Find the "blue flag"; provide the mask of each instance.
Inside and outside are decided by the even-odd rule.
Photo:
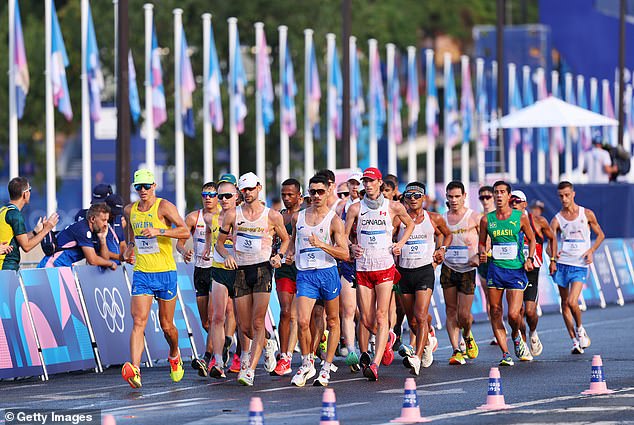
[[[131,50],[130,49],[128,57],[129,89],[129,98],[130,110],[134,123],[138,123],[141,113],[140,101],[139,96],[136,78],[136,72]]]

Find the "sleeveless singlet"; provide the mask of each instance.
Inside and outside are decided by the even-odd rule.
[[[534,216],[530,213],[526,212],[529,219],[529,222],[535,236],[536,243],[536,247],[535,251],[533,264],[535,269],[540,268],[543,264],[543,247],[544,239],[543,235],[538,235],[534,222]],[[524,248],[523,246],[524,257],[527,258],[529,254],[529,246],[526,237],[524,237]]]
[[[521,223],[522,211],[518,210],[513,210],[508,219],[502,220],[498,219],[495,210],[487,214],[487,231],[491,239],[492,245],[492,260],[496,266],[507,269],[519,269],[523,267],[525,261],[524,254],[522,249],[524,240],[521,230]]]
[[[176,266],[172,250],[172,243],[171,238],[159,235],[154,237],[145,237],[141,233],[144,228],[151,227],[159,229],[168,229],[168,226],[159,219],[158,209],[162,199],[157,197],[155,201],[148,211],[142,212],[138,210],[138,201],[133,204],[130,215],[130,224],[133,230],[135,241],[135,248],[136,262],[133,270],[149,273],[157,272],[176,271]]]
[[[562,236],[562,244],[560,256],[557,262],[563,264],[580,267],[588,267],[581,255],[591,248],[591,238],[590,227],[586,216],[584,207],[579,206],[578,216],[573,220],[569,221],[564,218],[559,211],[556,215]]]
[[[364,251],[362,257],[356,259],[356,267],[357,271],[377,271],[389,269],[394,265],[394,260],[391,252],[393,225],[389,210],[389,200],[384,200],[383,204],[375,210],[369,208],[364,201],[360,201],[360,209],[357,221],[357,238],[358,244]]]
[[[200,268],[208,268],[212,266],[212,260],[210,259],[206,260],[202,258],[205,250],[206,235],[207,227],[203,218],[204,214],[202,208],[198,213],[197,219],[194,230],[192,231],[194,255],[194,266]],[[214,214],[212,220],[212,250],[217,238],[218,230],[218,214]]]
[[[212,267],[226,270],[230,270],[224,265],[224,258],[220,255],[215,247],[217,243],[217,235],[214,241],[214,247],[213,254]],[[235,256],[233,241],[229,239],[227,239],[224,244],[224,246],[228,253],[228,255]]]
[[[297,269],[301,271],[330,268],[337,265],[336,261],[332,256],[321,249],[312,246],[309,241],[309,237],[314,234],[322,241],[332,245],[330,227],[331,221],[336,212],[330,210],[319,224],[311,226],[306,223],[306,210],[299,211],[296,227],[295,262]]]
[[[475,227],[468,228],[470,218],[475,211],[467,209],[461,220],[458,223],[451,225],[445,212],[444,217],[453,236],[452,245],[447,247],[445,255],[444,264],[451,269],[457,272],[462,273],[473,271],[476,267],[469,264],[470,259],[477,253],[478,239],[478,234]]]
[[[427,211],[423,210],[424,218],[422,222],[415,225],[414,230],[405,244],[402,249],[399,258],[399,266],[404,268],[411,269],[418,268],[432,263],[435,246],[435,242],[434,238],[435,230]],[[402,222],[399,227],[398,240],[402,238],[406,227]]]
[[[235,258],[238,266],[244,266],[262,263],[270,260],[272,249],[272,236],[270,235],[268,222],[269,208],[265,207],[261,215],[254,221],[248,221],[242,212],[242,206],[236,208],[236,218],[234,232],[234,240]]]

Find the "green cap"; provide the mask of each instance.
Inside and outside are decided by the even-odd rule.
[[[155,179],[154,175],[150,170],[146,169],[138,169],[134,174],[134,178],[133,185],[140,184],[151,184],[155,183]]]
[[[235,176],[232,174],[226,173],[221,175],[218,181],[218,184],[225,182],[235,185],[237,184],[237,180]]]

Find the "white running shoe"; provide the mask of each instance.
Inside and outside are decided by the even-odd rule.
[[[421,360],[415,355],[414,355],[406,357],[403,361],[404,365],[410,368],[410,374],[412,374],[418,376],[420,372],[421,362]]]
[[[253,386],[254,380],[254,371],[250,369],[246,369],[243,374],[243,370],[241,369],[240,373],[237,380],[241,385],[248,386]]]
[[[329,383],[330,375],[330,371],[323,368],[320,371],[319,376],[314,380],[313,385],[314,386],[318,386],[327,387]]]
[[[466,344],[462,335],[460,336],[459,349],[463,354],[464,356],[466,353]]]
[[[587,348],[591,345],[591,341],[584,328],[580,326],[577,330],[577,337],[579,341],[579,343],[582,349],[586,349]]]
[[[584,353],[584,349],[581,346],[578,340],[576,339],[577,338],[573,339],[573,345],[571,351],[572,354],[582,354]]]
[[[274,371],[276,367],[277,363],[275,356],[276,344],[275,340],[271,339],[267,339],[264,348],[264,366],[265,370],[269,373]]]
[[[536,331],[530,336],[530,350],[533,356],[537,357],[541,354],[543,350],[543,346]]]
[[[314,365],[314,360],[306,361],[300,367],[297,372],[293,377],[291,381],[291,384],[296,386],[301,387],[305,386],[307,380],[311,378],[316,375],[316,371]]]
[[[433,357],[433,350],[432,346],[428,344],[424,349],[421,361],[422,368],[426,368],[430,367],[433,362],[434,358]]]

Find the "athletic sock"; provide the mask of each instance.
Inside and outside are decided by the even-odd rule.
[[[222,366],[224,362],[221,354],[215,354],[214,357],[216,361],[216,365],[220,367]]]
[[[322,369],[327,371],[331,371],[330,370],[332,363],[330,362],[324,362],[323,366],[322,364]]]
[[[209,352],[205,352],[204,356],[203,357],[204,361],[208,363],[210,361],[212,354]]]

